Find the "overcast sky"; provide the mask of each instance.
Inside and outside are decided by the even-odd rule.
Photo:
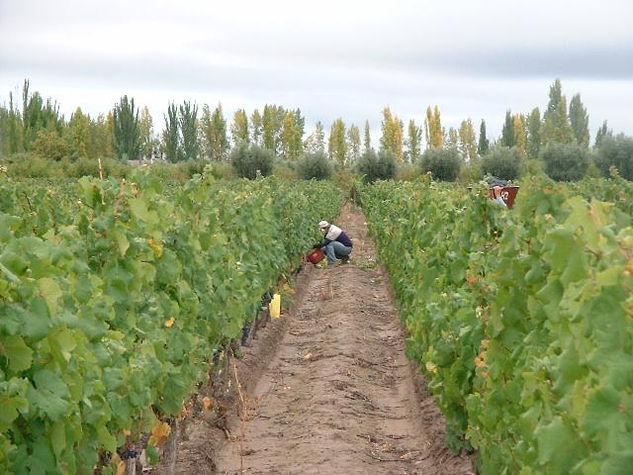
[[[421,124],[428,105],[439,105],[444,127],[457,126],[468,117],[478,126],[482,118],[487,123],[489,139],[499,136],[506,111],[527,113],[538,105],[542,112],[547,103],[550,84],[559,77],[568,100],[578,92],[589,113],[592,136],[605,119],[614,131],[633,135],[633,0],[416,0],[366,1],[346,0],[294,1],[130,0],[0,0],[0,102],[8,102],[8,94],[29,77],[32,89],[58,101],[66,117],[78,106],[92,115],[108,112],[124,93],[152,111],[157,129],[161,129],[168,102],[188,100],[213,107],[221,102],[228,120],[236,108],[245,108],[249,114],[267,103],[302,109],[309,129],[319,119],[328,129],[337,116],[362,127],[367,118],[371,123],[374,142],[378,139],[382,108],[387,104],[405,123],[412,118]]]

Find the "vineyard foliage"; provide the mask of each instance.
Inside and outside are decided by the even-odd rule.
[[[478,464],[483,474],[514,473],[563,473],[604,474],[629,473],[633,462],[633,235],[630,184],[617,180],[585,181],[571,188],[538,177],[524,180],[514,208],[510,210],[489,199],[486,186],[471,191],[428,182],[402,183],[384,182],[362,188],[360,198],[382,260],[388,269],[408,335],[408,353],[421,363],[446,418],[448,441],[455,449],[473,447],[478,451]]]
[[[307,245],[315,239],[315,223],[335,216],[340,206],[340,193],[332,183],[287,183],[272,178],[250,181],[218,182],[198,176],[183,185],[166,189],[152,176],[140,172],[129,181],[82,179],[77,183],[57,187],[0,180],[0,410],[0,473],[90,473],[101,451],[112,451],[152,430],[158,420],[179,415],[186,398],[207,375],[214,350],[240,335],[242,328],[260,307],[260,297],[274,285],[280,274],[296,268]]]

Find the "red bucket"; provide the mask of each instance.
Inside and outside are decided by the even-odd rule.
[[[325,256],[323,251],[319,248],[317,248],[310,251],[307,255],[308,260],[312,263],[316,264],[323,260]]]

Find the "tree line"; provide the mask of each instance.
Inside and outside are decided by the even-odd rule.
[[[256,109],[249,114],[243,109],[236,110],[229,124],[219,103],[213,110],[206,104],[200,107],[186,100],[182,104],[168,103],[161,134],[156,133],[152,117],[147,107],[139,108],[134,99],[124,95],[107,113],[92,117],[78,107],[67,121],[61,113],[58,103],[49,98],[44,100],[38,91],[31,92],[29,80],[24,80],[20,102],[10,92],[8,104],[0,105],[0,155],[5,157],[24,152],[56,160],[66,157],[137,159],[159,157],[171,162],[202,158],[217,161],[227,160],[231,149],[242,144],[252,144],[267,149],[286,160],[297,161],[304,153],[326,153],[330,160],[342,166],[356,163],[362,155],[373,149],[369,121],[365,121],[362,136],[360,127],[354,124],[347,125],[341,117],[334,120],[327,135],[324,124],[318,120],[312,133],[306,134],[304,117],[300,109],[289,109],[276,105],[265,105],[262,110]],[[549,143],[576,144],[583,148],[589,148],[588,113],[577,93],[568,105],[559,79],[550,86],[548,106],[542,115],[538,107],[526,114],[507,111],[500,138],[491,141],[487,135],[485,119],[480,121],[478,134],[471,118],[464,119],[458,128],[442,126],[439,106],[428,106],[421,125],[410,119],[407,125],[387,107],[383,109],[379,142],[380,150],[390,152],[399,163],[417,163],[425,150],[435,148],[457,150],[463,161],[470,162],[487,154],[492,146],[498,145],[516,149],[519,157],[536,158]],[[596,146],[606,136],[612,134],[605,120],[595,139]]]

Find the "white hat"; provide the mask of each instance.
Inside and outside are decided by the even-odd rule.
[[[319,228],[324,228],[329,226],[329,223],[326,221],[322,221],[320,222],[319,223]]]

